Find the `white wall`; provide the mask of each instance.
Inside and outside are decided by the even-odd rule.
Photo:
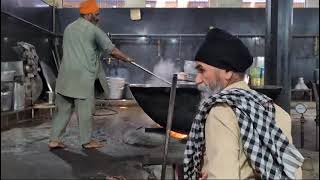
[[[125,7],[132,8],[144,8],[146,3],[146,1],[144,0],[126,0],[125,3]]]
[[[242,0],[209,0],[209,3],[210,7],[240,7],[241,5]]]
[[[319,0],[306,0],[305,4],[306,2],[306,7],[313,8],[319,8]]]

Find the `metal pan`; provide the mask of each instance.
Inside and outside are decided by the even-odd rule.
[[[156,87],[149,84],[131,84],[130,89],[134,97],[140,106],[149,117],[154,121],[163,127],[166,127],[166,122],[168,111],[169,102],[170,96],[170,87]],[[200,100],[200,92],[197,90],[195,85],[178,85],[176,91],[175,106],[173,115],[172,126],[172,130],[183,133],[187,133],[189,132],[199,104]]]

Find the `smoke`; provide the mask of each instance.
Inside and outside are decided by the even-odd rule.
[[[153,71],[153,73],[170,82],[172,81],[173,75],[174,74],[179,72],[181,70],[177,67],[176,67],[174,62],[169,59],[166,60],[162,59],[154,66]],[[165,86],[169,86],[168,84],[164,82],[153,76],[151,76],[151,77],[146,83],[151,85],[154,86],[161,87]]]

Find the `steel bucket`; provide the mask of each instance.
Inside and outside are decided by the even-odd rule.
[[[125,80],[124,78],[116,77],[106,77],[107,82],[109,89],[109,95],[108,99],[122,99],[123,95],[123,91],[125,86]]]
[[[1,111],[7,111],[11,110],[12,104],[12,93],[11,91],[7,91],[5,92],[1,92]]]
[[[11,70],[9,71],[2,71],[1,74],[1,82],[5,82],[12,81],[14,80],[15,72],[17,71]]]

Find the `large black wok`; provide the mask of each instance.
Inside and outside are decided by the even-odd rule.
[[[157,87],[146,84],[131,84],[130,89],[134,97],[140,106],[149,117],[163,127],[166,127],[166,123],[168,111],[169,102],[170,94],[170,87]],[[173,115],[172,130],[179,132],[185,133],[189,133],[194,117],[195,117],[200,100],[200,92],[197,90],[195,85],[178,85],[176,95],[174,114]],[[271,86],[266,86],[264,89],[263,87],[257,88],[252,88],[258,91],[265,94],[274,99],[278,96],[281,90],[281,87]]]
[[[134,97],[140,106],[149,117],[160,125],[166,128],[166,123],[167,119],[168,109],[170,94],[170,87],[156,87],[146,84],[131,84],[130,89]],[[176,90],[175,108],[174,110],[172,126],[172,130],[185,133],[189,132],[194,116],[195,118],[196,111],[200,101],[200,94],[194,85],[179,85]]]

